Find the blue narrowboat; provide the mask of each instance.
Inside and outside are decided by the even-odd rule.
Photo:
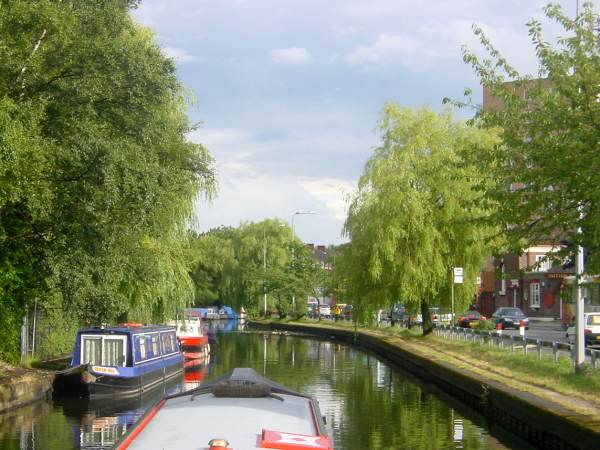
[[[97,398],[112,396],[119,398],[124,398],[148,391],[163,384],[174,377],[182,376],[184,359],[177,341],[175,328],[167,326],[142,326],[138,324],[124,324],[114,327],[102,328],[96,327],[82,330],[78,332],[70,367],[56,374],[53,387],[55,395]]]

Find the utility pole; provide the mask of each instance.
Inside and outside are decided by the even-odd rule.
[[[576,263],[576,274],[575,278],[576,286],[576,318],[575,325],[576,329],[575,352],[575,368],[578,372],[583,368],[585,361],[585,349],[584,318],[584,299],[582,293],[582,288],[581,284],[584,271],[584,260],[583,247],[579,245],[577,248]],[[581,229],[579,229],[579,233],[581,233]]]

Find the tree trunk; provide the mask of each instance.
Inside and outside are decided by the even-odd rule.
[[[421,304],[422,326],[424,336],[431,333],[433,330],[433,325],[430,312],[428,303],[426,301],[422,301]]]

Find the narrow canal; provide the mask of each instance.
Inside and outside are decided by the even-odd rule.
[[[169,392],[192,388],[235,367],[251,367],[275,381],[294,389],[316,395],[327,421],[327,428],[337,450],[416,449],[485,449],[528,448],[524,443],[500,430],[488,427],[484,419],[432,387],[424,385],[407,374],[368,354],[337,343],[297,336],[225,329],[219,332],[215,354],[208,365],[197,366],[174,384],[167,387]],[[149,396],[125,403],[115,401],[99,404],[61,400],[33,405],[0,416],[0,448],[26,450],[108,449],[136,418],[164,392],[156,392]],[[198,443],[199,449],[207,443]]]

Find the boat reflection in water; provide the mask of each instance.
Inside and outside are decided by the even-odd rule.
[[[205,360],[191,360],[185,363],[184,384],[184,391],[188,391],[197,387],[201,384],[208,373],[209,369],[209,365],[211,360],[211,356],[209,354]]]
[[[166,395],[171,395],[183,391],[194,389],[202,383],[209,370],[210,354],[204,360],[195,359],[186,363],[184,375],[176,380],[172,380],[161,389],[157,389],[123,401],[106,400],[73,399],[67,398],[55,400],[55,404],[62,406],[65,416],[80,420],[80,425],[73,428],[75,443],[75,448],[93,450],[111,449],[116,443],[146,410]]]

